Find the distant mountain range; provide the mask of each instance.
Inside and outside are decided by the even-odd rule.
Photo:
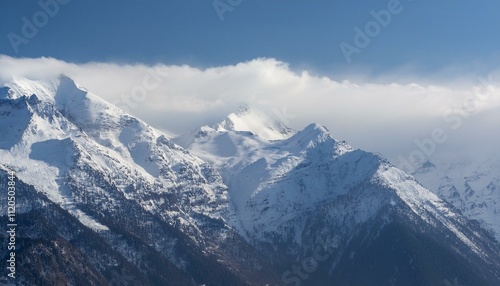
[[[472,160],[463,156],[456,156],[453,161],[443,161],[442,159],[435,162],[428,161],[420,168],[412,174],[425,186],[453,205],[467,217],[476,220],[495,237],[498,242],[500,239],[500,156],[493,155],[483,161]]]
[[[66,76],[50,81],[15,79],[0,87],[0,190],[7,190],[9,171],[15,172],[18,228],[18,285],[449,285],[500,285],[500,248],[495,236],[495,213],[498,200],[498,181],[492,181],[493,186],[475,190],[468,201],[459,196],[467,207],[463,209],[446,186],[437,188],[437,195],[420,185],[413,176],[405,173],[373,153],[354,149],[346,143],[333,139],[325,127],[313,123],[297,133],[275,117],[245,106],[213,126],[205,126],[176,138],[172,138],[92,94]],[[433,175],[434,164],[429,163],[414,175],[424,180]],[[471,208],[471,202],[484,194],[490,195],[484,207]],[[1,219],[5,222],[7,210],[7,197],[3,191],[0,200]],[[1,232],[2,249],[6,249],[7,233]],[[8,255],[2,251],[2,261],[6,261]]]

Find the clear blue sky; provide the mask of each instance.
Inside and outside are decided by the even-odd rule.
[[[13,48],[8,37],[10,32],[22,37],[23,17],[31,21],[38,11],[42,10],[37,1],[0,0],[0,53],[17,57],[35,57],[46,56],[73,62],[103,61],[145,63],[187,64],[202,67],[231,64],[260,57],[271,57],[290,63],[292,67],[303,68],[329,75],[352,70],[362,70],[367,73],[388,72],[411,64],[416,72],[424,74],[452,66],[457,74],[464,72],[483,73],[500,66],[500,1],[444,0],[400,0],[401,13],[393,14],[388,27],[381,27],[380,31],[359,54],[353,54],[348,64],[339,47],[341,41],[354,45],[355,27],[363,28],[373,17],[370,12],[385,9],[392,0],[360,1],[348,0],[334,1],[286,0],[244,0],[225,14],[222,22],[211,0],[107,1],[71,0],[66,5],[60,5],[59,10],[28,42],[19,44],[17,54]],[[223,3],[237,3],[239,0],[219,0]]]

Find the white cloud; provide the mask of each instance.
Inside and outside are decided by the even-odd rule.
[[[240,103],[244,102],[270,112],[283,111],[297,116],[289,120],[292,128],[300,129],[312,122],[317,122],[328,127],[335,138],[346,140],[354,146],[381,153],[393,159],[411,152],[415,147],[414,140],[425,138],[436,128],[442,128],[453,141],[467,142],[466,150],[485,149],[486,144],[493,151],[500,142],[498,131],[500,120],[500,84],[491,78],[487,79],[488,88],[476,78],[469,79],[472,84],[458,85],[450,82],[429,84],[410,83],[400,84],[396,82],[408,82],[408,77],[388,83],[336,81],[327,77],[312,75],[305,71],[293,72],[285,63],[272,59],[258,59],[234,65],[203,69],[187,66],[168,66],[160,64],[149,66],[141,64],[90,63],[76,64],[50,58],[22,59],[0,56],[0,80],[5,81],[12,77],[27,77],[33,79],[53,78],[64,72],[92,92],[138,116],[156,127],[178,133],[190,130],[200,125],[215,123],[237,108]],[[444,121],[443,115],[453,111],[462,118],[462,125],[455,130],[451,128],[456,121]],[[481,137],[482,142],[475,142],[471,136]]]

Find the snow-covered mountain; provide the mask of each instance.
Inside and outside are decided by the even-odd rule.
[[[262,112],[258,110],[252,109],[246,104],[242,104],[236,113],[232,113],[220,123],[216,124],[213,128],[218,131],[247,131],[259,136],[261,138],[267,140],[280,140],[288,138],[296,132],[284,124],[279,119]]]
[[[148,277],[139,284],[183,285],[190,284],[246,283],[248,279],[254,283],[261,278],[272,282],[270,275],[256,276],[254,272],[263,267],[250,251],[231,249],[232,244],[245,249],[245,242],[223,220],[223,216],[228,216],[227,189],[217,172],[206,163],[174,144],[163,134],[142,121],[127,114],[79,86],[69,78],[63,76],[50,82],[19,79],[9,82],[0,90],[0,115],[2,124],[0,128],[0,166],[3,171],[12,170],[28,190],[31,185],[44,200],[42,207],[34,202],[25,201],[26,207],[17,209],[21,214],[36,212],[46,204],[75,218],[80,225],[70,231],[54,230],[66,244],[73,244],[75,234],[86,228],[98,234],[115,254],[112,261],[124,260],[133,265],[134,271]],[[116,263],[95,255],[90,259],[103,277],[111,281],[111,272]],[[169,274],[162,272],[160,265],[166,269],[178,269]],[[245,262],[236,255],[247,255],[250,259]],[[7,204],[4,200],[0,207],[4,214]],[[32,285],[33,281],[26,278],[25,285]],[[92,250],[79,248],[87,255]],[[170,277],[182,277],[178,282]],[[43,239],[38,232],[34,238]],[[142,278],[132,275],[132,280]]]
[[[452,158],[442,159],[438,157],[431,162],[427,161],[422,167],[415,171],[413,175],[425,186],[452,204],[467,217],[478,221],[485,229],[490,231],[495,236],[497,241],[500,241],[500,155],[493,155],[483,161],[474,160],[465,156],[456,156]]]
[[[377,155],[350,147],[347,143],[333,139],[326,128],[312,123],[301,131],[282,140],[268,140],[252,132],[202,127],[192,134],[192,140],[187,140],[183,135],[177,142],[194,154],[208,162],[219,171],[228,188],[229,201],[233,204],[235,217],[230,217],[226,220],[244,235],[248,241],[272,257],[282,255],[297,263],[313,254],[318,249],[334,249],[327,271],[330,275],[317,280],[362,285],[379,278],[379,285],[391,282],[400,285],[429,285],[437,282],[425,276],[441,275],[459,277],[458,267],[448,272],[439,267],[439,262],[446,263],[446,259],[434,261],[437,273],[419,274],[418,255],[408,255],[407,260],[385,261],[380,257],[374,260],[392,265],[393,269],[379,269],[382,279],[373,273],[365,274],[365,278],[358,280],[351,271],[360,271],[359,267],[366,267],[365,271],[379,267],[376,262],[362,266],[352,262],[357,249],[369,248],[381,242],[381,249],[371,249],[367,252],[391,251],[380,239],[386,235],[391,238],[391,231],[411,232],[413,236],[433,237],[433,242],[425,241],[434,247],[455,249],[466,260],[475,257],[492,267],[494,273],[490,281],[497,281],[499,265],[497,247],[478,226],[468,221],[450,205],[422,186],[411,176],[398,169]],[[398,250],[417,253],[426,251],[415,246],[412,240],[405,241],[404,237],[392,238],[405,246]],[[286,272],[282,279],[292,283],[305,278]],[[480,280],[468,280],[471,284],[486,283]],[[236,119],[243,122],[246,117],[242,116]],[[412,276],[420,282],[410,282]],[[368,258],[361,255],[360,260]]]
[[[124,112],[81,87],[69,78],[63,76],[51,81],[16,79],[4,84],[0,91],[0,188],[7,189],[8,170],[16,173],[19,234],[20,285],[47,285],[57,279],[61,285],[397,285],[441,285],[444,281],[457,279],[462,285],[498,285],[500,281],[499,246],[478,224],[465,218],[450,205],[382,158],[369,152],[354,149],[346,143],[333,139],[327,129],[317,124],[312,124],[297,133],[275,118],[245,106],[212,127],[205,126],[173,140],[160,131]],[[1,219],[5,219],[7,199],[3,192],[0,198]],[[0,237],[5,248],[5,232]]]
[[[224,120],[212,126],[203,126],[191,132],[182,135],[175,138],[175,141],[179,144],[185,146],[190,146],[196,138],[204,134],[216,131],[219,132],[245,132],[253,134],[265,140],[271,141],[276,140],[282,140],[288,138],[293,135],[296,131],[286,126],[280,119],[275,116],[269,115],[257,109],[252,108],[246,104],[241,104],[237,111],[228,115]]]
[[[117,108],[79,87],[70,78],[62,77],[58,81],[43,83],[19,79],[9,85],[9,90],[4,92],[4,104],[0,106],[6,124],[2,125],[0,132],[9,136],[2,137],[0,153],[3,163],[16,172],[18,177],[26,183],[34,185],[52,201],[59,204],[81,218],[81,222],[92,228],[99,229],[106,229],[105,225],[87,215],[76,206],[77,202],[68,187],[61,184],[61,179],[66,184],[70,183],[81,188],[85,186],[96,188],[92,191],[96,193],[107,191],[92,185],[93,177],[84,175],[88,169],[104,174],[110,179],[110,183],[122,193],[125,198],[132,196],[139,198],[143,208],[157,212],[164,201],[150,198],[153,194],[158,195],[169,190],[175,191],[174,195],[178,197],[175,210],[162,214],[175,221],[179,220],[187,225],[195,226],[196,222],[182,220],[183,213],[195,211],[201,214],[217,219],[225,212],[226,189],[219,177],[210,168],[206,163],[186,152],[174,144],[161,133],[143,122],[126,114]],[[115,204],[114,199],[108,197],[106,203],[112,208]]]

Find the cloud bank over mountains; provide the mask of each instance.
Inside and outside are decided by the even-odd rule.
[[[0,81],[4,82],[20,76],[35,80],[54,78],[63,73],[72,78],[85,88],[132,114],[141,118],[158,128],[177,134],[184,133],[201,125],[217,123],[228,114],[236,110],[242,102],[278,117],[292,128],[300,129],[314,121],[329,128],[335,138],[348,140],[353,146],[380,153],[396,163],[399,157],[407,158],[418,146],[415,141],[423,142],[432,137],[432,132],[440,128],[447,139],[436,143],[436,152],[446,153],[455,150],[469,150],[472,156],[479,154],[486,156],[495,151],[500,142],[498,128],[500,124],[500,77],[493,74],[486,78],[470,78],[461,82],[441,81],[437,79],[422,79],[408,83],[409,75],[387,81],[365,79],[357,81],[338,81],[329,77],[312,74],[306,70],[300,71],[292,70],[288,64],[275,59],[257,59],[232,65],[206,68],[160,64],[152,65],[93,62],[85,63],[71,63],[51,58],[15,58],[0,55]]]

